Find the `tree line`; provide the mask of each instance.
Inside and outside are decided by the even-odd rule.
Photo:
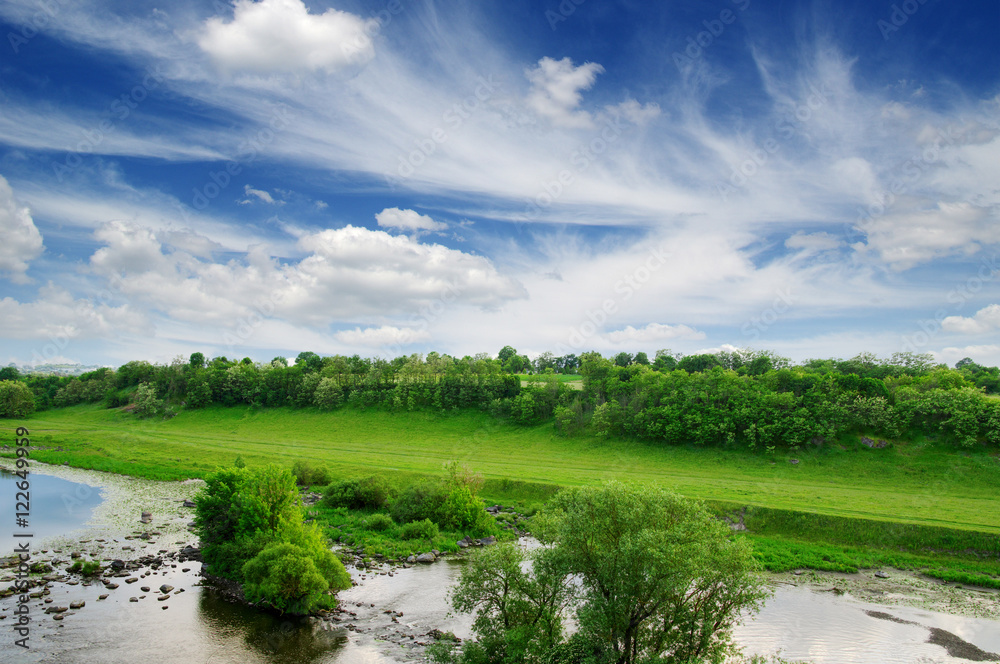
[[[165,365],[133,360],[114,370],[106,367],[74,378],[31,374],[23,376],[11,367],[0,370],[0,415],[23,417],[32,410],[102,402],[109,407],[124,407],[143,417],[212,405],[333,409],[348,407],[449,412],[470,409],[486,410],[498,418],[529,426],[552,420],[559,433],[633,437],[666,444],[735,445],[764,449],[819,444],[852,432],[893,439],[923,433],[966,448],[982,442],[1000,445],[1000,383],[1000,368],[981,366],[966,357],[951,368],[934,362],[929,354],[897,353],[885,359],[866,352],[849,359],[813,359],[796,365],[773,352],[748,349],[685,356],[663,349],[654,355],[621,353],[608,357],[595,352],[558,357],[546,352],[525,364],[515,348],[506,345],[495,357],[484,353],[460,358],[436,353],[405,355],[391,360],[301,352],[292,363],[280,356],[266,363],[217,357],[208,360],[201,352]],[[583,389],[565,384],[558,374],[578,371]]]

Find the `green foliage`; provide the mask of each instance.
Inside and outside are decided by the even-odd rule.
[[[336,379],[332,377],[327,377],[320,380],[313,394],[313,403],[322,410],[331,410],[336,408],[343,404],[344,400],[344,395],[343,390]]]
[[[315,524],[305,525],[294,477],[287,469],[272,465],[256,469],[236,467],[218,470],[206,477],[206,485],[196,502],[195,525],[202,542],[202,555],[209,572],[241,583],[248,601],[262,602],[282,612],[303,613],[332,606],[335,599],[328,592],[350,587],[350,579],[339,560],[330,551],[323,536]]]
[[[164,409],[164,404],[162,400],[158,398],[156,388],[152,385],[148,383],[141,383],[132,396],[133,411],[139,418],[147,418],[159,414]]]
[[[393,519],[398,523],[407,523],[424,519],[433,520],[437,519],[448,495],[447,486],[442,482],[428,479],[416,482],[404,488],[391,503],[390,511]]]
[[[747,541],[732,538],[727,527],[712,517],[702,506],[658,488],[631,486],[610,481],[602,487],[568,490],[555,497],[551,514],[554,523],[546,530],[556,565],[567,574],[580,575],[585,599],[576,614],[581,635],[599,644],[621,664],[655,659],[659,662],[713,661],[730,651],[732,628],[743,612],[757,610],[767,595]]]
[[[393,489],[383,475],[374,475],[361,479],[345,480],[331,484],[324,490],[323,503],[330,507],[345,507],[351,509],[381,509],[387,506],[394,493]]]
[[[101,573],[101,564],[100,560],[94,560],[86,561],[76,560],[67,570],[72,573],[77,573],[83,576],[95,576]]]
[[[325,466],[313,466],[310,462],[302,460],[298,460],[293,464],[292,473],[296,480],[297,484],[302,486],[327,485],[330,481],[330,472]]]
[[[711,516],[704,507],[658,488],[633,486],[612,482],[601,487],[566,490],[556,496],[550,510],[536,520],[536,534],[550,546],[535,553],[531,573],[524,570],[525,554],[515,545],[499,545],[477,556],[464,570],[451,600],[456,610],[476,613],[473,627],[479,642],[439,656],[439,661],[486,662],[586,662],[611,664],[718,662],[733,652],[731,629],[743,615],[756,611],[768,595],[746,539],[732,537],[727,527]],[[579,600],[575,605],[576,634],[567,641],[562,636],[563,615],[570,605],[572,579],[579,581]]]
[[[563,613],[572,596],[571,585],[567,577],[558,570],[544,554],[531,556],[516,543],[503,542],[476,552],[464,567],[451,598],[452,605],[458,611],[475,614],[473,625],[479,643],[466,647],[462,661],[505,662],[526,662],[537,654],[546,652],[559,643],[563,635]],[[533,561],[530,570],[524,569],[527,561]]]
[[[23,418],[35,411],[35,399],[31,390],[23,383],[18,380],[1,380],[0,385],[0,418]]]
[[[323,543],[317,529],[300,527],[290,529],[287,540],[272,541],[243,565],[242,570],[244,593],[248,601],[265,603],[282,612],[305,614],[321,608],[332,608],[336,603],[331,592],[351,588],[351,579],[340,561]]]
[[[377,532],[383,532],[392,528],[395,524],[391,517],[387,514],[381,513],[374,513],[365,520],[365,524],[368,529]],[[426,539],[433,539],[433,536],[432,536]]]
[[[425,519],[418,521],[412,521],[403,525],[400,529],[400,538],[408,540],[426,540],[430,542],[438,536],[440,531],[438,525],[429,519]]]

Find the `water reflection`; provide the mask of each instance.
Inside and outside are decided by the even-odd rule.
[[[224,646],[226,651],[235,657],[231,661],[248,661],[248,656],[255,656],[261,660],[274,664],[308,664],[333,661],[337,650],[347,644],[347,630],[314,628],[313,621],[303,618],[280,615],[258,611],[246,606],[226,601],[218,593],[206,591],[200,593],[197,611],[204,633],[215,646]]]
[[[27,477],[29,484],[29,526],[26,530],[18,528],[16,532],[32,532],[32,549],[36,548],[43,538],[64,535],[82,527],[91,517],[93,510],[102,500],[98,488],[48,475],[29,472]],[[12,522],[14,514],[18,511],[17,483],[22,479],[5,469],[0,469],[0,514],[9,515]],[[2,528],[0,532],[0,551],[6,552],[13,551],[15,544],[12,528]]]

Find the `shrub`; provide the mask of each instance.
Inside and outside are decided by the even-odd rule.
[[[24,384],[16,380],[5,380],[0,382],[0,417],[9,418],[23,418],[35,411],[35,400],[32,391]]]
[[[411,485],[404,489],[391,505],[391,514],[396,523],[407,523],[424,519],[437,520],[440,516],[440,511],[448,496],[447,487],[441,483],[429,480],[425,480]]]
[[[439,535],[439,528],[437,524],[428,519],[424,519],[419,521],[413,521],[406,524],[400,529],[400,534],[403,539],[416,540],[426,540],[430,542]]]
[[[381,513],[375,513],[370,516],[364,521],[364,525],[370,530],[377,532],[382,532],[392,528],[395,524],[391,517],[387,514]]]
[[[344,589],[351,586],[350,578],[343,566],[329,550],[311,550],[307,547],[289,542],[276,542],[267,546],[242,567],[245,597],[252,602],[264,602],[284,613],[306,614],[317,608],[329,608],[335,605],[335,600],[326,591]]]
[[[323,504],[330,507],[345,507],[351,509],[381,509],[387,506],[393,494],[392,488],[383,476],[371,476],[367,478],[346,480],[329,485],[324,491]]]
[[[161,411],[164,405],[162,400],[157,397],[156,388],[148,383],[142,383],[136,390],[133,397],[134,413],[141,418],[151,417]]]
[[[313,396],[313,401],[316,406],[322,410],[331,410],[337,408],[343,403],[344,397],[343,391],[336,379],[329,377],[321,380],[316,387]]]
[[[303,486],[320,485],[327,485],[330,481],[330,471],[325,467],[314,467],[307,461],[300,460],[293,463],[292,472],[296,479],[296,483]]]

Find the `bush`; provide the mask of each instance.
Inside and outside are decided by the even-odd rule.
[[[448,496],[447,489],[442,483],[429,480],[425,480],[411,485],[404,489],[391,505],[391,514],[396,523],[407,523],[424,519],[438,520],[441,510]]]
[[[389,515],[382,513],[375,513],[370,516],[364,521],[364,525],[370,530],[377,532],[382,532],[388,530],[396,524]]]
[[[324,490],[323,505],[331,507],[345,507],[349,509],[381,509],[387,506],[393,494],[392,488],[383,476],[371,476],[367,478],[347,480],[331,484]]]
[[[158,398],[156,388],[148,383],[142,383],[136,390],[133,397],[134,412],[138,417],[143,418],[150,417],[160,412],[164,406],[163,401]]]
[[[424,519],[420,521],[413,521],[401,527],[400,534],[403,539],[414,540],[424,540],[431,541],[439,535],[439,528],[437,524],[428,519]]]
[[[327,485],[330,481],[330,471],[325,467],[314,467],[307,461],[299,460],[294,463],[292,469],[292,474],[295,476],[297,484],[302,486],[321,485]]]
[[[35,411],[35,400],[32,391],[24,384],[16,380],[5,380],[0,382],[0,417],[9,418],[23,418]]]
[[[350,577],[338,559],[328,550],[311,550],[307,547],[289,542],[276,542],[267,546],[243,566],[244,593],[247,600],[253,602],[264,602],[284,613],[306,614],[317,608],[329,608],[335,605],[335,600],[326,591],[345,589],[351,586]]]

